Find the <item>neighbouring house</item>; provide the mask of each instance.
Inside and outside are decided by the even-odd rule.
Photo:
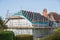
[[[12,31],[16,34],[14,35],[23,34],[29,34],[34,36],[35,37],[42,37],[48,35],[52,33],[54,28],[56,27],[52,25],[54,24],[54,23],[50,20],[47,14],[47,9],[44,9],[43,11],[43,15],[39,14],[41,13],[27,11],[23,10],[20,11],[16,13],[13,14],[15,15],[12,15],[6,18],[6,22],[5,23],[8,27],[7,31],[8,29],[8,31]],[[53,24],[52,24],[52,23],[53,23]]]
[[[51,21],[54,21],[52,22],[56,23],[56,27],[60,27],[60,14],[59,14],[55,12],[50,12],[48,15]]]

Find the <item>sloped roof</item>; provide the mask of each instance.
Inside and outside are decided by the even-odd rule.
[[[47,18],[43,16],[39,13],[35,12],[33,12],[22,10],[23,14],[23,16],[25,16],[28,20],[34,24],[44,24],[48,23],[48,18]]]
[[[41,13],[34,12],[23,10],[22,10],[19,12],[14,14],[14,16],[18,15],[23,16],[28,19],[28,20],[34,24],[36,24],[48,22],[48,18],[45,17],[40,14]]]
[[[47,15],[50,16],[52,15],[56,21],[56,22],[60,22],[60,14],[59,14],[55,12],[51,12]]]
[[[50,20],[49,20],[47,16],[47,18],[41,15],[40,13],[27,11],[23,10],[22,10],[19,12],[14,14],[12,18],[12,15],[10,18],[14,19],[15,18],[21,18],[21,16],[22,16],[30,21],[33,25],[38,24],[39,27],[40,24],[44,26],[48,26],[48,22],[50,22]]]

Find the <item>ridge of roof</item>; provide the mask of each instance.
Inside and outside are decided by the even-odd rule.
[[[38,13],[38,12],[29,11],[25,10],[21,10],[21,11],[26,12],[34,13]],[[40,14],[41,13],[39,13],[39,14]]]
[[[55,12],[49,12],[48,15],[52,15],[50,14],[55,15],[60,15],[60,14],[59,14]]]

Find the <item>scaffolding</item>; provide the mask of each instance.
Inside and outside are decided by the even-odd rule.
[[[26,31],[27,33],[30,34],[30,30],[29,29],[33,30],[31,32],[32,32],[32,34],[34,37],[37,37],[40,38],[46,35],[51,34],[49,32],[51,32],[52,33],[53,30],[55,27],[51,27],[48,25],[50,20],[48,18],[46,18],[41,15],[40,15],[40,13],[30,12],[30,11],[24,11],[23,9],[21,12],[18,12],[17,16],[15,15],[14,16],[10,16],[8,15],[9,13],[7,12],[6,18],[8,19],[8,22],[9,20],[12,20],[10,21],[10,25],[11,27],[10,28],[8,27],[8,28],[13,30],[13,29],[18,29],[19,30],[20,29],[20,31],[15,34],[19,34],[19,32],[22,34],[25,33],[26,34],[25,32]],[[26,23],[28,20],[32,24],[32,27],[30,27],[30,24]],[[21,22],[24,19],[24,20],[27,19],[27,21],[26,22]],[[14,20],[17,20],[17,22],[15,21],[15,25],[14,25]],[[24,28],[23,25],[29,25],[29,26],[25,26]],[[15,27],[15,25],[19,25]],[[19,16],[20,13],[22,14]],[[20,17],[23,16],[24,18]],[[23,29],[25,29],[24,31]],[[46,30],[46,29],[48,29]],[[20,23],[21,23],[21,24]],[[21,25],[22,25],[22,26]],[[15,32],[15,31],[14,32]]]

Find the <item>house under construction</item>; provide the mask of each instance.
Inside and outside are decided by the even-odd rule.
[[[35,37],[42,37],[48,35],[52,33],[54,28],[56,27],[56,22],[51,21],[48,15],[47,14],[47,9],[44,9],[42,13],[44,15],[39,14],[41,13],[33,12],[22,10],[18,12],[13,15],[7,17],[6,20],[5,24],[8,26],[8,30],[7,28],[8,31],[12,31],[16,34],[14,35],[23,34],[29,34],[34,36]]]

